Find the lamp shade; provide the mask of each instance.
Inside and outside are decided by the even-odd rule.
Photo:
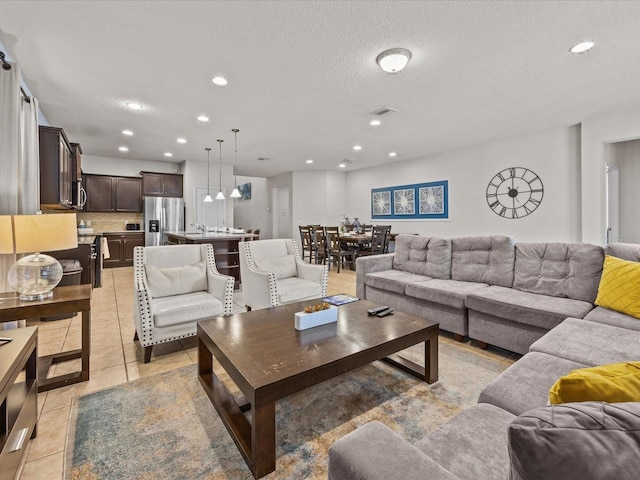
[[[14,215],[13,217],[15,249],[15,253],[27,253],[53,251],[69,249],[77,247],[77,238],[76,213],[71,214]]]
[[[4,215],[0,217],[0,254],[14,254],[13,233],[13,228],[12,219],[10,215]]]
[[[233,189],[233,190],[231,194],[230,193],[230,198],[239,198],[242,196],[237,186]]]

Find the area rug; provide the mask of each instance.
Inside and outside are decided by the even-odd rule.
[[[197,379],[197,365],[189,365],[75,399],[66,451],[65,480],[103,480],[252,479],[252,475]],[[276,403],[276,471],[263,478],[270,479],[327,479],[327,450],[335,441],[359,426],[373,420],[381,421],[410,442],[415,442],[476,401],[480,390],[509,366],[462,346],[440,342],[439,363],[439,381],[431,386],[380,362],[376,362],[285,398]],[[423,357],[423,346],[415,346],[402,354],[417,361]]]

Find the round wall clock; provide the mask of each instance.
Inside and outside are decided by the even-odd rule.
[[[505,218],[516,219],[529,215],[540,205],[544,192],[543,184],[540,178],[529,169],[520,167],[511,167],[501,171],[492,178],[487,187],[486,198],[489,206],[493,212]]]

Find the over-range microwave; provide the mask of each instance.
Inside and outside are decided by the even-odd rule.
[[[79,210],[83,209],[84,206],[87,200],[87,195],[86,191],[82,186],[82,181],[73,182],[72,200],[73,204],[72,207]]]

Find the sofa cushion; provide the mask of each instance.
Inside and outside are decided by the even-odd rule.
[[[461,237],[452,239],[452,279],[456,280],[511,287],[513,282],[514,248],[515,240],[507,236],[483,236],[479,237]]]
[[[595,304],[640,319],[640,263],[621,259],[617,257],[606,255]]]
[[[288,277],[277,282],[278,301],[283,304],[299,301],[322,297],[322,286],[318,283],[306,280],[296,277]]]
[[[145,269],[147,284],[152,297],[157,298],[178,295],[200,291],[207,290],[208,286],[206,272],[206,263],[203,261],[197,263],[175,267],[157,267],[150,265],[146,265]]]
[[[617,257],[629,261],[640,262],[640,244],[612,243],[605,246],[605,254]]]
[[[587,367],[588,365],[537,352],[532,352],[525,355],[501,374],[481,391],[478,399],[478,403],[489,403],[517,415],[532,409],[547,405],[549,397],[549,391],[557,379],[573,370]]]
[[[416,448],[462,480],[504,480],[508,474],[509,466],[507,443],[507,433],[509,424],[516,418],[513,414],[489,404],[476,404],[461,413],[415,444]],[[388,478],[403,478],[396,475]],[[429,477],[425,471],[425,479]]]
[[[516,246],[514,288],[528,292],[591,302],[595,300],[602,268],[604,255],[602,247],[584,243],[518,243]]]
[[[155,327],[164,327],[193,322],[222,315],[224,308],[222,302],[213,296],[205,292],[196,292],[177,296],[171,296],[160,298],[154,298],[151,303],[151,311]]]
[[[586,320],[634,330],[640,330],[640,322],[637,318],[621,313],[601,307],[597,307],[590,312],[583,318]]]
[[[584,402],[543,407],[528,412],[520,416],[510,425],[508,435],[508,446],[511,465],[509,479],[514,480],[547,480],[551,479],[574,480],[636,480],[640,469],[640,402],[610,404],[599,402]]]
[[[364,276],[364,281],[365,285],[384,290],[401,294],[405,294],[406,286],[411,283],[428,281],[433,279],[430,277],[398,270],[388,270],[386,271],[369,273]]]
[[[256,260],[255,263],[259,270],[271,272],[275,274],[278,280],[296,276],[297,272],[295,254],[288,254],[280,256],[264,258],[260,260]]]
[[[540,339],[531,345],[530,350],[549,354],[593,366],[632,361],[637,361],[640,357],[640,331],[635,331],[604,324],[586,321],[582,319],[568,318]]]
[[[568,374],[558,379],[549,391],[549,400],[551,404],[591,401],[601,401],[609,403],[626,402],[640,402],[640,362],[626,362],[580,369],[572,371]]]
[[[400,235],[396,237],[395,253],[393,265],[394,269],[416,274],[428,276],[433,278],[446,279],[451,278],[451,240],[437,237],[430,237],[414,235]]]
[[[565,298],[530,293],[514,289],[496,286],[491,286],[486,288],[477,290],[468,294],[465,301],[467,308],[483,313],[492,315],[518,323],[530,325],[549,330],[556,326],[569,316],[582,318],[593,308],[591,303]]]
[[[407,285],[405,295],[448,306],[455,308],[460,309],[465,309],[465,299],[468,293],[488,286],[487,284],[452,280],[444,280],[435,279],[428,281],[415,282]]]

